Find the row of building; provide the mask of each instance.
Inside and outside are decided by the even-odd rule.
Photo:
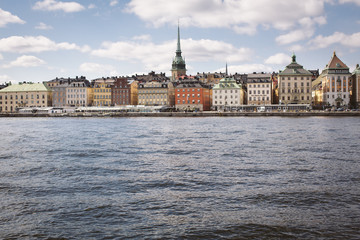
[[[329,62],[320,75],[318,70],[307,70],[301,65],[297,63],[295,54],[293,54],[290,64],[282,71],[276,73],[228,74],[227,67],[225,73],[199,73],[194,76],[187,76],[185,60],[183,59],[180,44],[180,31],[178,27],[178,37],[176,54],[172,62],[171,77],[167,77],[164,73],[157,74],[153,71],[146,75],[136,75],[129,77],[105,77],[89,81],[84,76],[73,78],[58,78],[42,83],[23,83],[5,86],[0,91],[0,112],[14,112],[22,108],[31,107],[59,107],[110,106],[129,105],[166,106],[175,110],[196,110],[200,111],[234,109],[244,106],[283,105],[289,106],[302,105],[307,105],[322,109],[330,107],[358,108],[360,101],[360,68],[358,64],[355,70],[351,73],[348,66],[341,61],[334,52]]]

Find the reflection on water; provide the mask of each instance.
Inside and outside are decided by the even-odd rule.
[[[2,130],[0,157],[0,239],[34,238],[97,239],[130,238],[241,239],[355,239],[360,237],[360,178],[359,149],[360,123],[357,118],[278,118],[274,117],[243,118],[93,118],[89,119],[55,118],[0,118]]]

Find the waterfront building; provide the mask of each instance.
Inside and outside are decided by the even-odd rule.
[[[313,96],[317,99],[313,101],[315,105],[338,107],[346,107],[350,104],[351,81],[351,74],[348,67],[336,56],[336,52],[334,52],[332,57],[326,67],[322,72],[318,78],[312,83],[312,88]]]
[[[351,77],[352,91],[351,101],[353,107],[358,108],[360,107],[360,67],[358,63],[356,66],[356,68],[353,72]]]
[[[266,73],[254,73],[252,74],[248,74],[247,79],[247,104],[250,105],[270,105],[272,102],[272,74]]]
[[[120,77],[122,78],[116,78],[114,83],[111,87],[111,101],[112,105],[137,105],[137,94],[138,82],[133,80],[129,80],[125,77]]]
[[[312,104],[312,95],[311,90],[313,73],[303,68],[304,67],[296,62],[296,56],[294,53],[292,56],[292,62],[286,66],[285,70],[279,73],[278,85],[279,103],[286,104]]]
[[[76,107],[83,106],[88,106],[92,105],[93,97],[93,90],[90,85],[90,82],[84,77],[80,77],[82,78],[76,78],[74,81],[70,82],[66,88],[66,97],[67,95],[66,104],[68,106]]]
[[[67,106],[67,90],[66,90],[70,83],[70,81],[66,80],[63,81],[58,83],[51,83],[52,95],[52,101],[53,107],[63,107]],[[49,82],[47,82],[48,87],[49,86]]]
[[[180,30],[178,25],[178,33],[177,44],[176,55],[172,62],[172,67],[171,71],[172,75],[171,79],[172,81],[176,81],[179,77],[179,76],[186,75],[186,67],[185,60],[183,59],[181,54],[182,54],[180,43]]]
[[[211,106],[210,93],[210,86],[205,84],[197,79],[194,78],[190,79],[184,79],[179,81],[175,89],[175,106],[177,110],[184,111],[206,111],[210,110]]]
[[[173,107],[175,99],[174,98],[174,86],[172,82],[155,82],[157,81],[153,82],[139,83],[138,88],[138,105],[153,106],[166,106]]]
[[[112,105],[111,96],[111,87],[114,83],[116,78],[112,77],[111,78],[107,77],[109,78],[101,78],[93,80],[93,106],[110,106]]]
[[[52,97],[51,90],[43,83],[27,83],[23,82],[25,83],[14,84],[0,90],[0,112],[16,112],[19,108],[34,107],[47,107],[51,106]]]
[[[220,80],[218,84],[215,84],[213,88],[212,89],[212,106],[214,110],[230,110],[244,104],[244,92],[241,84],[237,84],[236,80],[232,77],[228,77],[227,70],[226,71],[225,77]]]

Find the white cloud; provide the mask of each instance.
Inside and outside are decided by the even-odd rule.
[[[49,30],[53,29],[52,26],[46,24],[42,22],[40,22],[35,28],[35,29],[44,30]]]
[[[81,63],[79,70],[85,73],[90,73],[103,74],[107,76],[110,75],[115,76],[113,75],[118,75],[118,74],[115,68],[111,65],[100,64],[96,63],[87,62],[82,64]]]
[[[142,62],[145,66],[147,70],[152,70],[169,71],[172,59],[175,55],[176,45],[176,41],[170,41],[159,44],[155,44],[149,41],[144,42],[144,41],[122,41],[118,42],[106,42],[102,43],[101,48],[91,52],[91,54],[95,56],[113,59],[123,61]],[[199,40],[187,39],[181,39],[181,47],[183,52],[182,56],[193,61],[216,61],[241,62],[250,60],[253,53],[252,49],[244,48],[237,48],[231,44],[219,41],[204,39]]]
[[[143,41],[150,41],[151,39],[151,35],[138,35],[140,36],[136,36],[132,38],[133,40],[138,41],[138,40]]]
[[[5,83],[6,82],[13,81],[12,78],[7,75],[0,75],[0,83]]]
[[[117,5],[118,3],[118,1],[116,0],[112,0],[109,5],[112,7]]]
[[[339,2],[340,4],[353,3],[359,6],[360,6],[360,0],[339,0]]]
[[[0,27],[5,27],[7,24],[12,23],[24,24],[26,22],[22,20],[17,16],[13,15],[10,12],[6,11],[5,11],[0,8]]]
[[[271,56],[265,60],[265,64],[269,64],[282,65],[287,64],[291,62],[291,57],[289,55],[282,53],[278,53],[272,56]]]
[[[291,31],[289,33],[281,35],[276,38],[276,42],[281,45],[288,44],[302,40],[307,39],[308,39],[314,35],[316,27],[316,25],[322,25],[326,23],[326,19],[323,17],[311,18],[305,17],[307,18],[303,18],[298,21],[299,25],[299,29]]]
[[[88,9],[92,9],[96,8],[96,5],[94,4],[90,4],[88,7]]]
[[[344,46],[349,47],[355,48],[360,47],[360,32],[349,35],[339,32],[335,32],[335,33],[329,36],[324,36],[320,35],[318,36],[314,39],[310,41],[309,42],[310,47],[313,49],[326,48],[334,44],[339,44]]]
[[[230,0],[226,1],[220,0],[199,0],[195,1],[191,0],[174,1],[162,0],[132,0],[127,4],[126,11],[134,14],[143,20],[150,23],[155,27],[159,27],[165,24],[176,24],[179,18],[182,26],[193,26],[203,28],[215,27],[222,28],[226,27],[232,29],[236,32],[242,34],[255,34],[258,26],[261,25],[267,28],[271,27],[277,29],[285,31],[301,25],[297,20],[306,18],[315,21],[319,17],[324,19],[324,3],[329,0],[286,0],[288,1],[278,0],[269,1],[267,0]]]
[[[24,55],[19,57],[14,61],[7,65],[2,66],[6,68],[17,67],[34,67],[39,66],[45,64],[45,61],[34,56],[33,56]]]
[[[3,57],[1,53],[0,56],[0,60],[3,60]]]
[[[53,11],[63,11],[68,13],[73,12],[77,12],[81,11],[85,9],[85,7],[80,4],[76,2],[64,2],[52,0],[45,0],[36,2],[33,8],[34,10]]]
[[[25,53],[30,52],[56,51],[57,50],[77,50],[83,52],[91,51],[89,50],[91,49],[87,46],[80,47],[75,44],[67,43],[68,42],[57,43],[43,36],[24,36],[26,37],[20,36],[10,36],[12,37],[4,38],[0,39],[0,51],[5,52]]]

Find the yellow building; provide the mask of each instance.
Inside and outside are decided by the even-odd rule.
[[[134,81],[132,79],[130,82],[130,99],[131,105],[138,105],[138,81]]]
[[[52,96],[51,91],[45,84],[41,83],[22,83],[18,84],[11,85],[1,90],[0,91],[0,112],[16,112],[18,108],[33,107],[48,107],[52,105]]]
[[[140,83],[138,89],[138,105],[157,106],[174,106],[175,102],[174,87],[172,83],[170,82],[149,82],[145,83]]]
[[[94,99],[93,100],[93,106],[111,106],[111,86],[114,84],[115,80],[114,78],[99,78],[101,79],[96,79],[94,82],[93,95]]]

